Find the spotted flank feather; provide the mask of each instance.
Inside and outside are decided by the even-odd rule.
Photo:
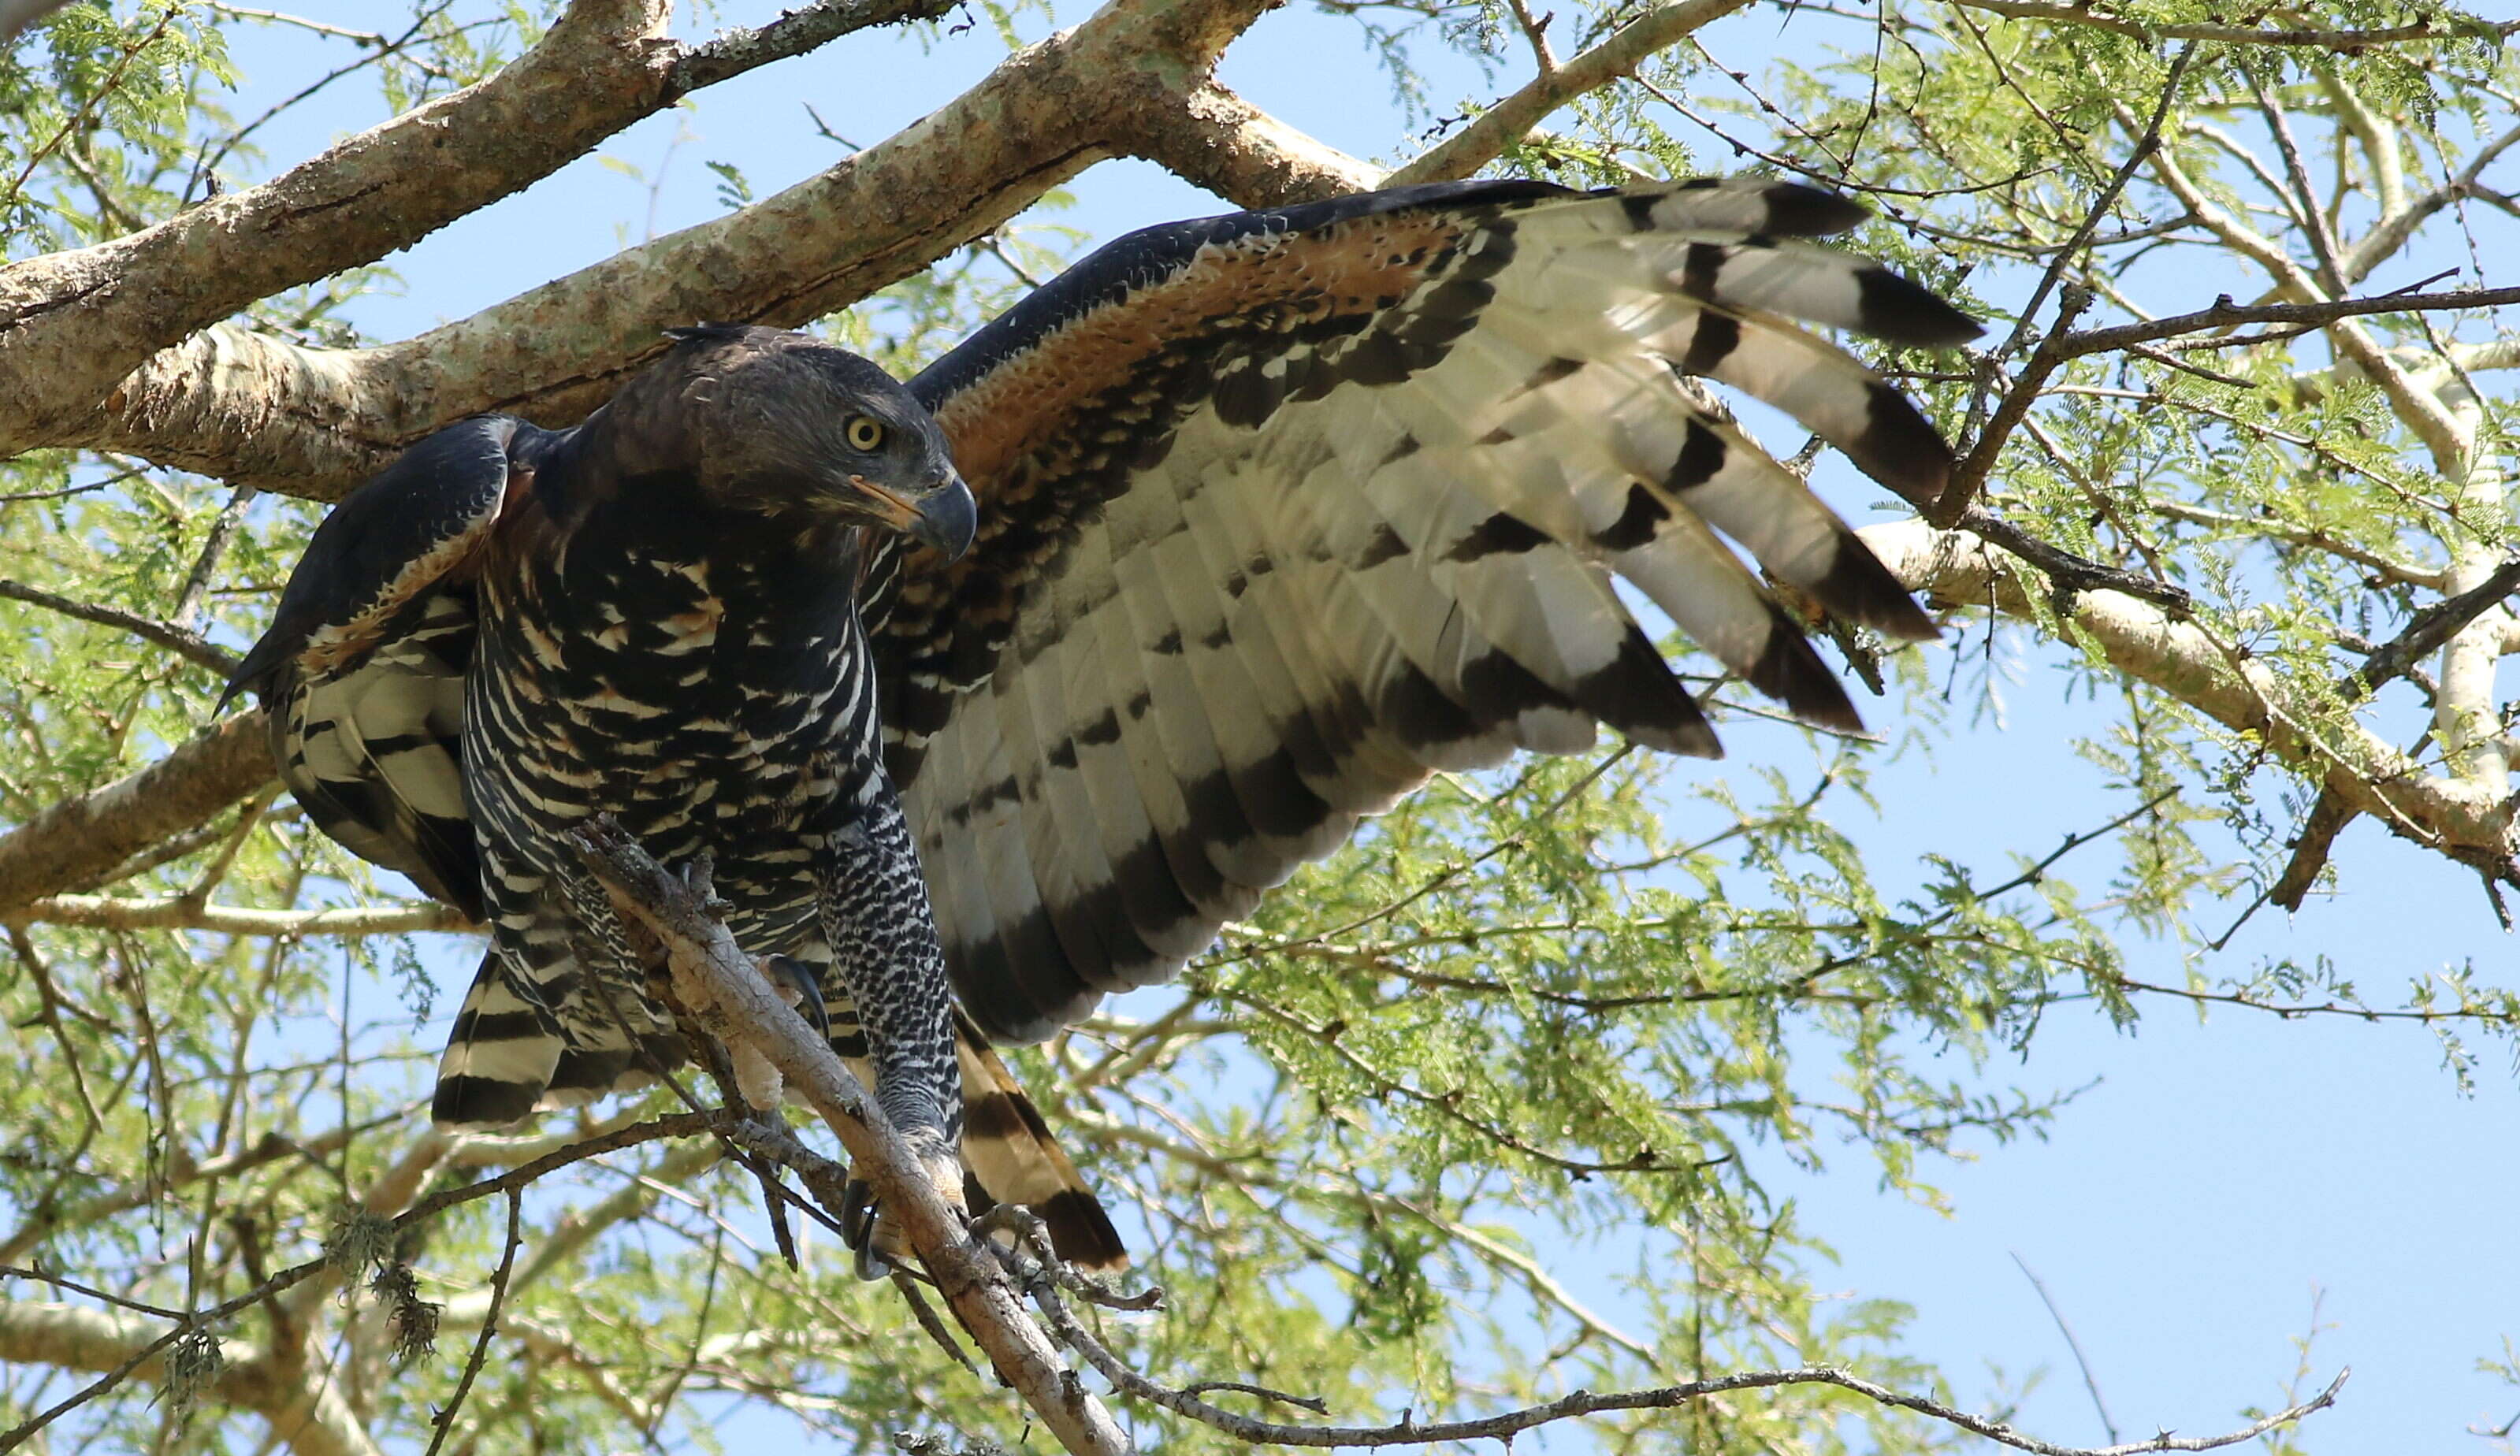
[[[1855,706],[1768,587],[1779,581],[1842,619],[1901,640],[1932,638],[1933,624],[1849,528],[1688,376],[1708,378],[1784,410],[1891,490],[1921,501],[1939,493],[1953,461],[1940,435],[1900,392],[1806,323],[1923,348],[1963,343],[1978,327],[1930,292],[1868,260],[1807,241],[1855,226],[1864,209],[1805,187],[1736,178],[1586,196],[1522,182],[1443,184],[1151,229],[1105,248],[980,331],[911,383],[935,412],[983,506],[976,548],[952,565],[900,543],[878,549],[868,597],[889,761],[920,841],[946,953],[967,1008],[994,1037],[1040,1037],[1114,991],[1161,980],[1289,873],[1437,770],[1491,766],[1515,751],[1581,752],[1602,725],[1666,752],[1717,755],[1715,730],[1613,590],[1624,579],[1730,672],[1814,725],[1858,729]]]

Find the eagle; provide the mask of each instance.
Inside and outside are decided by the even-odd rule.
[[[1902,393],[1808,324],[1921,348],[1962,344],[1979,327],[1928,288],[1817,241],[1863,221],[1864,207],[1801,184],[1728,177],[1586,193],[1519,179],[1410,187],[1145,229],[1092,253],[905,383],[816,337],[730,324],[672,330],[665,354],[572,429],[483,415],[426,437],[326,517],[232,684],[265,703],[282,776],[326,834],[489,926],[490,946],[448,1037],[432,1111],[448,1126],[499,1125],[653,1078],[690,1051],[657,993],[655,958],[571,850],[569,831],[605,814],[666,864],[708,857],[736,942],[800,989],[799,1000],[950,1195],[1035,1206],[1071,1260],[1116,1264],[1121,1241],[991,1044],[1043,1038],[1117,992],[1166,979],[1275,886],[1433,773],[1589,748],[1601,725],[1656,750],[1714,757],[1718,738],[1615,585],[1624,581],[1736,677],[1813,725],[1857,729],[1857,711],[1771,583],[1892,640],[1931,639],[1934,625],[1852,530],[1694,381],[1706,377],[1778,408],[1908,500],[1935,498],[1953,465],[1946,441]]]

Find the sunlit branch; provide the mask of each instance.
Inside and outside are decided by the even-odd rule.
[[[128,776],[50,806],[0,838],[0,911],[13,911],[30,901],[112,870],[169,836],[191,830],[273,778],[268,721],[256,711],[236,714]]]
[[[2299,26],[2276,27],[2204,22],[2153,22],[2109,14],[2097,7],[2046,0],[1957,0],[1960,5],[2013,19],[2101,29],[2147,40],[2191,40],[2314,49],[2353,54],[2375,47],[2478,37],[2478,32],[2502,38],[2520,32],[2520,22],[2456,26],[2429,22],[2367,29],[2338,29]]]
[[[272,910],[203,904],[189,897],[144,899],[59,895],[27,903],[18,912],[27,920],[68,926],[113,929],[174,929],[225,934],[296,938],[393,935],[427,931],[462,931],[479,928],[452,906],[435,903],[300,910]]]
[[[1656,52],[1727,15],[1745,8],[1750,0],[1669,0],[1639,15],[1601,40],[1498,101],[1464,128],[1392,173],[1391,186],[1466,177],[1512,146],[1552,111],[1577,96],[1629,74]]]
[[[573,0],[534,47],[486,80],[429,102],[340,143],[270,182],[205,201],[137,234],[86,248],[0,266],[0,364],[18,383],[0,416],[0,454],[76,435],[116,385],[152,355],[268,295],[376,259],[555,170],[628,124],[670,105],[694,89],[820,44],[842,29],[942,12],[936,0],[859,6],[812,5],[768,26],[692,48],[667,37],[668,8],[655,0]]]
[[[1345,154],[1258,109],[1212,78],[1190,89],[1181,99],[1180,114],[1171,124],[1136,129],[1125,149],[1246,209],[1282,205],[1376,188],[1385,182],[1381,168]]]
[[[2351,722],[2309,728],[2322,716],[2315,710],[2286,705],[2286,692],[2264,661],[2239,660],[2196,624],[2124,593],[2092,589],[2057,603],[2067,621],[2115,666],[2231,728],[2263,739],[2278,757],[2336,788],[2359,811],[2372,816],[2402,836],[2500,878],[2514,874],[2512,806],[2471,785],[2433,774],[2368,730]],[[1948,604],[1983,607],[2025,618],[2038,616],[1997,549],[1967,532],[1938,532],[1920,520],[1865,527],[1859,534],[1906,584]]]
[[[2228,328],[2232,323],[2263,322],[2301,323],[2326,326],[2337,351],[2362,369],[2387,395],[2400,419],[2423,441],[2438,469],[2447,475],[2459,471],[2462,452],[2456,426],[2439,401],[2420,388],[2353,319],[2363,313],[2390,311],[2384,308],[2359,307],[2332,314],[2295,319],[2219,321],[2198,327]],[[2168,148],[2154,148],[2149,158],[2155,175],[2194,217],[2229,248],[2261,266],[2283,302],[2251,307],[2319,309],[2377,300],[2336,300],[2279,245],[2209,199]],[[2468,290],[2469,306],[2488,307],[2520,299],[2520,290]],[[2122,335],[2127,329],[2158,328],[2168,320],[2081,334],[2079,352],[2092,352],[2094,335]],[[2134,129],[2131,114],[2121,102],[2115,107],[2122,124]],[[2226,294],[2210,312],[2236,308]],[[2138,341],[2167,335],[2151,334]]]
[[[2348,247],[2339,264],[2348,284],[2360,281],[2402,248],[2426,220],[2464,198],[2483,195],[2481,180],[2484,169],[2520,142],[2520,126],[2513,126],[2480,149],[2449,182],[2392,209],[2362,237]]]

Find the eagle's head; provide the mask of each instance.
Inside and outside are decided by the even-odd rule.
[[[896,380],[866,359],[809,336],[755,327],[714,324],[667,331],[677,344],[652,372],[669,395],[702,490],[729,507],[802,518],[807,525],[877,526],[907,534],[953,559],[968,548],[976,528],[976,502],[953,464],[947,440],[930,413]]]

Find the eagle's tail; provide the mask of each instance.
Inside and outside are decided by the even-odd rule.
[[[970,1018],[956,1008],[956,1041],[965,1096],[962,1153],[967,1172],[966,1197],[974,1215],[999,1203],[1020,1203],[1044,1221],[1057,1254],[1069,1263],[1090,1271],[1115,1272],[1128,1264],[1125,1247],[1102,1204],[1052,1133],[1036,1105]]]
[[[679,1036],[667,1030],[643,1038],[634,1050],[622,1037],[592,1037],[519,989],[493,951],[486,957],[450,1035],[433,1101],[434,1122],[450,1127],[506,1127],[536,1111],[648,1085],[656,1071],[679,1066],[687,1054]],[[962,1145],[968,1209],[975,1215],[1000,1203],[1021,1203],[1045,1222],[1058,1255],[1088,1271],[1114,1272],[1127,1266],[1126,1247],[1100,1202],[1047,1125],[1038,1108],[969,1017],[956,1008],[957,1050],[965,1096]],[[863,1081],[869,1077],[863,1034],[845,994],[825,989],[818,1008],[804,1011]],[[764,969],[796,978],[799,990],[819,984],[811,968],[787,956],[771,956]]]

